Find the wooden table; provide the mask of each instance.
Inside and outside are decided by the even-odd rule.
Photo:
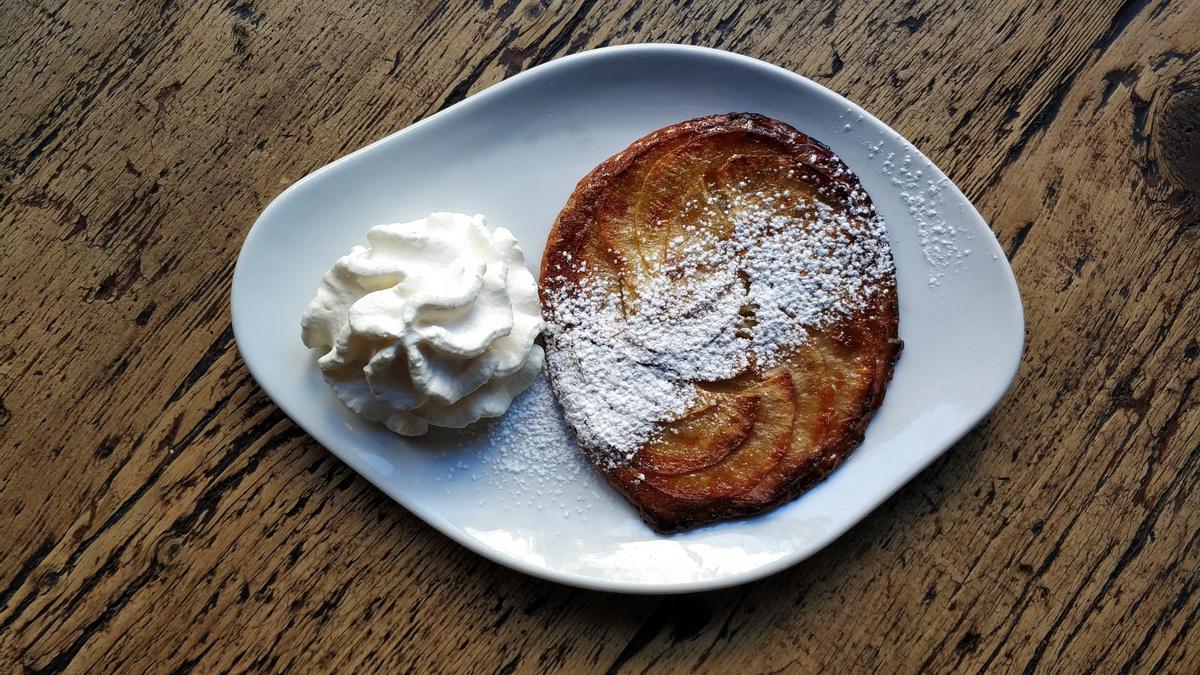
[[[0,447],[0,671],[332,670],[495,671],[1068,671],[1198,672],[1200,663],[1200,237],[1200,3],[1183,0],[790,2],[689,4],[446,0],[411,4],[237,0],[213,2],[16,1],[0,6]],[[535,64],[598,45],[675,40],[747,53],[803,73],[859,102],[925,150],[976,203],[1011,258],[1026,304],[1027,347],[1019,378],[987,421],[856,528],[821,553],[786,572],[745,587],[683,597],[626,597],[574,590],[512,572],[456,546],[375,490],[289,422],[252,380],[232,343],[228,299],[235,256],[254,218],[286,185],[319,166]]]

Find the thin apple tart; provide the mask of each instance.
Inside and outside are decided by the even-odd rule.
[[[546,355],[551,381],[565,417],[589,459],[657,532],[669,532],[766,511],[796,498],[836,467],[859,444],[872,413],[879,407],[900,350],[895,274],[885,228],[857,177],[826,146],[780,121],[754,114],[725,114],[689,120],[651,133],[595,168],[579,184],[554,224],[543,259],[540,290],[546,321]]]

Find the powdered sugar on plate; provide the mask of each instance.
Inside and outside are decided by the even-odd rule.
[[[491,506],[504,510],[529,507],[565,518],[576,517],[584,520],[594,501],[584,497],[588,493],[577,489],[565,490],[568,485],[575,486],[580,481],[597,481],[596,475],[589,468],[559,410],[550,384],[544,371],[512,406],[506,415],[495,423],[490,432],[486,456],[487,478],[497,492],[508,495],[504,503]]]
[[[927,282],[932,287],[939,286],[950,272],[963,264],[967,257],[971,255],[971,249],[963,245],[970,236],[946,217],[947,202],[943,191],[950,185],[948,179],[934,180],[924,175],[922,170],[913,168],[913,153],[884,151],[884,141],[880,140],[876,145],[867,145],[872,158],[882,156],[880,172],[889,178],[893,186],[899,190],[898,194],[914,223],[924,259],[928,270]]]
[[[584,499],[585,491],[577,490],[579,481],[598,480],[590,470],[559,410],[546,374],[541,372],[531,386],[516,399],[504,416],[458,432],[454,448],[445,451],[440,457],[446,461],[446,475],[436,480],[445,483],[447,493],[482,482],[488,485],[487,493],[506,495],[503,502],[480,501],[477,506],[501,511],[533,509],[566,518],[574,516],[585,519],[594,499]],[[472,446],[477,449],[467,455],[462,454],[463,446]]]
[[[494,425],[490,432],[488,463],[499,471],[531,482],[522,486],[525,492],[534,491],[558,482],[573,480],[583,468],[573,436],[558,411],[550,384],[543,372],[520,398],[515,401],[509,412]]]

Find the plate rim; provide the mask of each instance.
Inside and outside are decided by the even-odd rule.
[[[533,564],[478,540],[434,510],[374,480],[362,461],[325,444],[318,435],[276,395],[276,389],[246,355],[242,345],[250,331],[244,312],[239,312],[239,280],[249,274],[244,264],[251,242],[264,235],[264,223],[284,201],[331,170],[469,104],[477,104],[536,77],[567,66],[617,55],[691,54],[733,61],[744,67],[762,69],[791,80],[803,87],[814,87],[875,122],[909,147],[905,149],[945,173],[911,142],[860,105],[803,75],[760,59],[715,48],[671,43],[637,43],[603,47],[561,57],[518,73],[452,105],[325,164],[292,183],[269,202],[247,231],[236,261],[230,289],[231,324],[238,351],[256,383],[288,418],[328,451],[394,501],[445,536],[478,555],[530,576],[584,589],[630,594],[657,595],[714,590],[748,583],[770,576],[804,561],[850,530],[972,431],[999,404],[1014,382],[1025,352],[1025,322],[1023,301],[1009,260],[1004,256],[1002,280],[1006,294],[1015,304],[1013,332],[1021,340],[1003,379],[997,378],[994,388],[980,397],[990,401],[963,419],[963,423],[947,442],[924,458],[905,465],[905,471],[898,475],[894,487],[874,493],[846,523],[827,528],[794,553],[738,573],[706,579],[675,582],[645,582],[605,579]],[[989,245],[1004,254],[993,229],[953,180],[947,177],[946,186],[957,194],[990,235]]]

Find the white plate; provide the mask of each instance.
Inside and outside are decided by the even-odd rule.
[[[852,102],[798,75],[751,58],[708,49],[664,44],[606,48],[558,60],[525,72],[329,165],[292,185],[266,209],[248,234],[233,277],[233,327],[241,354],[257,381],[288,415],[337,456],[423,520],[470,549],[523,572],[577,586],[627,592],[684,592],[728,586],[759,578],[798,562],[837,538],[959,439],[995,405],[1015,375],[1023,345],[1023,314],[1015,281],[1000,246],[979,214],[945,175],[903,138]],[[550,434],[558,424],[527,397],[502,422],[474,435],[444,434],[408,441],[346,412],[319,376],[313,357],[299,342],[299,319],[325,270],[375,224],[416,219],[438,209],[483,214],[517,234],[535,274],[550,226],[577,182],[591,168],[647,132],[691,117],[734,111],[756,112],[781,119],[827,143],[857,173],[887,223],[898,274],[903,352],[887,395],[862,444],[839,469],[809,493],[770,514],[670,536],[657,536],[585,465],[565,439],[548,471],[513,472],[525,465],[507,459],[527,446],[518,433],[524,424]]]

